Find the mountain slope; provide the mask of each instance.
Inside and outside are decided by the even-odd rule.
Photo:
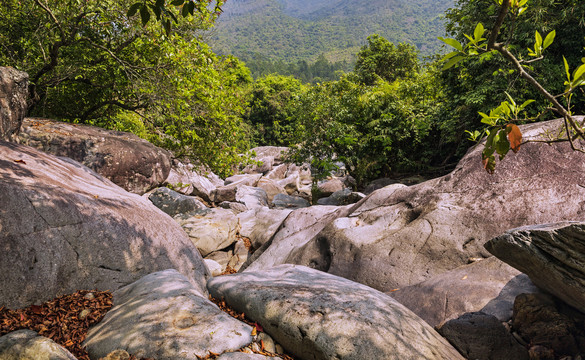
[[[220,17],[212,34],[210,42],[216,52],[223,54],[232,54],[247,59],[258,53],[275,60],[281,60],[289,62],[301,60],[313,60],[321,54],[325,54],[330,60],[349,60],[366,41],[367,36],[373,33],[378,33],[393,42],[408,42],[415,45],[423,55],[433,54],[441,45],[435,37],[443,35],[443,23],[441,17],[446,8],[453,4],[453,0],[303,0],[230,0],[224,6],[224,12]]]

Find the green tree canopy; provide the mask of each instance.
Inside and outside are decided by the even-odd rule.
[[[236,58],[218,58],[197,35],[212,24],[212,17],[202,16],[177,17],[177,23],[170,35],[156,22],[143,23],[144,15],[139,12],[128,18],[132,0],[81,1],[77,0],[40,0],[28,1],[6,0],[0,8],[0,66],[11,66],[30,73],[31,97],[30,115],[39,116],[137,131],[150,140],[173,150],[177,156],[187,156],[210,165],[222,174],[238,161],[238,154],[247,149],[249,134],[241,119],[246,100],[240,85],[252,81],[249,72]],[[176,11],[171,6],[167,11]]]
[[[414,76],[418,69],[418,54],[416,48],[412,45],[404,43],[400,43],[396,46],[378,34],[374,34],[367,37],[368,44],[362,47],[358,53],[355,68],[355,72],[363,83],[367,85],[373,85],[378,77],[389,82],[407,78]]]

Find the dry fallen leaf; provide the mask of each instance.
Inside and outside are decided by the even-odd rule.
[[[25,161],[20,159],[15,159],[17,160],[12,160],[17,163],[21,163],[26,165],[26,162]]]

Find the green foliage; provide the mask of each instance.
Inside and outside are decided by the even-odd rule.
[[[486,30],[481,22],[476,24],[473,35],[463,34],[468,42],[464,45],[456,39],[440,39],[456,50],[444,56],[444,70],[449,69],[463,60],[476,58],[480,60],[491,60],[495,55],[504,58],[512,69],[507,74],[517,73],[519,78],[527,82],[532,90],[532,94],[539,95],[545,101],[539,101],[541,109],[551,109],[559,116],[564,117],[566,128],[570,128],[578,137],[585,137],[584,129],[572,119],[572,97],[577,88],[585,84],[585,64],[580,65],[571,75],[569,63],[566,58],[562,56],[567,79],[564,83],[565,87],[564,91],[555,96],[550,93],[545,83],[547,79],[536,79],[530,73],[538,75],[536,64],[544,58],[543,52],[552,45],[556,37],[556,30],[550,31],[544,39],[538,30],[534,31],[534,47],[527,47],[527,52],[523,51],[514,44],[516,26],[531,13],[527,0],[497,0],[498,15],[496,22],[491,26],[489,38],[483,37]],[[536,100],[527,100],[521,105],[517,105],[514,99],[508,92],[504,92],[509,100],[492,109],[489,114],[479,111],[483,123],[491,127],[484,130],[487,136],[483,154],[484,168],[491,173],[495,170],[495,152],[499,155],[501,161],[511,149],[517,152],[522,142],[522,138],[519,128],[513,123],[530,119],[525,113],[524,119],[519,119],[519,113]],[[477,130],[468,132],[473,140],[477,140],[481,133]],[[573,135],[567,133],[565,141],[569,141],[574,149]],[[504,71],[500,69],[494,75]],[[565,99],[563,104],[558,100]],[[537,9],[542,3],[535,5]],[[578,7],[574,3],[573,10]],[[545,5],[553,7],[550,3]],[[465,18],[459,18],[460,22]]]
[[[295,78],[275,75],[269,75],[255,81],[250,90],[250,100],[245,117],[247,121],[251,124],[255,131],[254,141],[259,145],[263,145],[286,146],[290,145],[294,131],[294,125],[291,118],[292,107],[292,103],[299,95],[303,89],[301,82]]]
[[[138,15],[127,17],[128,9],[134,9],[131,0],[115,1],[36,0],[32,1],[5,0],[0,10],[0,66],[12,66],[28,72],[31,80],[31,106],[28,114],[133,131],[157,144],[172,149],[177,157],[186,156],[208,164],[215,171],[225,175],[239,160],[239,154],[248,149],[249,130],[241,119],[246,100],[242,86],[252,81],[249,72],[242,63],[232,57],[219,58],[196,36],[197,32],[210,26],[210,18],[178,17],[175,29],[169,36],[156,22],[143,22]]]
[[[328,175],[336,162],[342,162],[360,186],[372,179],[397,173],[427,171],[444,155],[441,143],[441,119],[446,111],[440,83],[436,82],[438,70],[435,65],[430,65],[419,71],[416,63],[411,77],[391,82],[381,79],[371,86],[365,85],[357,74],[349,74],[338,81],[325,83],[310,87],[298,98],[293,115],[297,125],[296,142],[299,146],[295,148],[294,159],[298,161],[310,160],[316,176]]]
[[[257,52],[274,61],[282,61],[286,63],[295,63],[299,61],[314,62],[323,53],[332,62],[346,61],[352,64],[357,52],[365,42],[365,36],[376,32],[394,43],[405,42],[412,44],[424,55],[429,55],[439,50],[440,44],[435,37],[444,32],[443,12],[454,0],[431,0],[421,1],[399,0],[359,0],[350,2],[337,0],[293,1],[285,0],[259,0],[239,1],[235,0],[227,2],[223,8],[224,12],[218,19],[216,30],[211,35],[210,43],[215,51],[222,54],[233,54],[243,59],[251,59]]]
[[[344,72],[350,71],[353,67],[348,61],[330,62],[323,54],[318,57],[316,61],[309,63],[303,60],[292,63],[286,63],[282,60],[274,61],[263,55],[257,53],[249,57],[245,57],[241,58],[250,70],[254,78],[265,76],[272,74],[278,74],[288,76],[293,76],[305,83],[316,83],[326,81],[331,81],[338,80]]]
[[[368,44],[362,47],[358,53],[355,68],[355,72],[361,81],[367,85],[373,85],[379,79],[392,82],[398,79],[404,79],[412,77],[418,72],[418,66],[417,51],[413,46],[405,43],[401,43],[396,47],[389,41],[377,34],[373,34],[367,38]]]

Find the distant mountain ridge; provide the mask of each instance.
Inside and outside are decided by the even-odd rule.
[[[224,12],[220,17],[210,37],[210,42],[215,51],[221,54],[233,54],[245,59],[260,55],[271,59],[292,62],[302,60],[313,61],[322,53],[331,61],[350,60],[366,41],[366,37],[376,32],[394,43],[408,42],[414,45],[420,50],[422,55],[428,55],[437,51],[442,44],[435,38],[444,34],[444,28],[442,15],[446,9],[453,5],[454,0],[228,0],[224,7]]]

